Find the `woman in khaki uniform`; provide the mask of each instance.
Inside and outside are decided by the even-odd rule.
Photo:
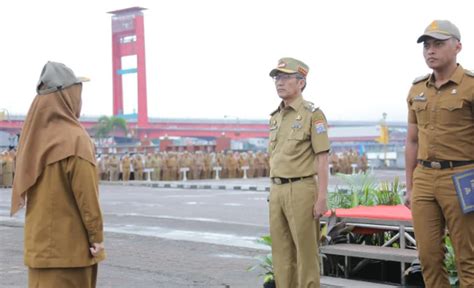
[[[11,216],[26,204],[26,213],[24,231],[24,262],[29,268],[29,287],[69,287],[88,288],[96,286],[97,272],[97,263],[105,258],[103,243],[103,221],[98,196],[98,180],[93,145],[87,133],[78,120],[81,108],[82,79],[76,78],[72,70],[60,63],[49,62],[44,66],[37,88],[38,94],[33,101],[25,121],[20,139],[12,197]]]

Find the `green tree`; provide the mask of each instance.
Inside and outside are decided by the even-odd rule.
[[[123,131],[126,135],[127,131],[127,124],[126,120],[120,117],[112,116],[109,117],[104,115],[104,116],[99,117],[97,125],[94,126],[95,136],[98,140],[107,138],[111,135],[114,135],[116,131]]]

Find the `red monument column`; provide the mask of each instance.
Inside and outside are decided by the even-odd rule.
[[[147,106],[146,79],[145,50],[144,23],[144,17],[142,12],[146,8],[136,7],[107,12],[113,14],[112,19],[112,45],[113,85],[113,115],[121,115],[124,113],[123,104],[123,94],[122,75],[132,73],[137,73],[138,101],[138,120],[137,118],[138,127],[144,127],[148,125]],[[131,55],[136,55],[137,59],[136,68],[122,69],[122,57]]]

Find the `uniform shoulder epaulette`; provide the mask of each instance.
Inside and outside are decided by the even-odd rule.
[[[430,75],[429,72],[428,74],[421,76],[418,77],[413,80],[412,84],[416,84],[420,82],[428,79]]]
[[[269,114],[271,115],[269,116],[272,116],[278,112],[280,108],[278,108]]]
[[[465,70],[465,74],[471,77],[474,77],[474,71],[470,70],[466,70],[465,68],[464,72]]]
[[[320,107],[316,107],[315,108],[314,103],[305,100],[303,105],[304,105],[305,108],[311,112],[314,112],[318,110],[319,108]]]

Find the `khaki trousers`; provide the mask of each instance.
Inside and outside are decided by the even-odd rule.
[[[98,264],[86,267],[72,268],[29,268],[28,277],[28,287],[31,288],[96,288]]]
[[[3,175],[3,185],[7,187],[11,187],[13,183],[13,173],[11,172],[4,172]]]
[[[154,168],[152,174],[152,176],[151,180],[156,181],[162,180],[161,179],[161,168]]]
[[[130,170],[123,170],[122,173],[122,180],[125,181],[129,181],[130,179]]]
[[[418,165],[413,173],[412,212],[415,233],[423,275],[426,287],[441,288],[450,286],[447,271],[444,265],[444,245],[445,227],[447,226],[456,257],[456,264],[461,287],[474,287],[474,213],[463,214],[460,207],[459,200],[455,191],[451,176],[465,170],[474,168],[474,165],[470,165],[448,169],[439,170],[428,168]]]
[[[134,173],[135,177],[136,177],[135,180],[140,180],[138,181],[144,180],[143,175],[143,169],[136,169]]]
[[[315,201],[314,195],[318,188],[313,178],[310,178],[298,181],[280,185],[272,184],[270,195],[270,232],[272,239],[272,252],[274,272],[276,281],[277,288],[299,288],[320,287],[320,278],[318,244],[319,234],[319,221],[316,221],[313,216],[313,205]]]

